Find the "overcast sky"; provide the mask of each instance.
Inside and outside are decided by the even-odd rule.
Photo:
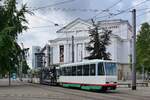
[[[24,3],[26,3],[30,10],[35,9],[40,7],[44,7],[49,5],[53,5],[53,6],[48,7],[41,9],[33,11],[34,13],[34,15],[26,15],[27,18],[29,22],[29,27],[28,31],[24,32],[19,36],[18,41],[19,43],[23,42],[24,43],[24,47],[27,47],[31,49],[32,46],[37,46],[35,45],[43,46],[49,41],[47,40],[53,39],[57,37],[56,31],[71,21],[72,21],[77,18],[85,19],[86,20],[90,18],[92,18],[103,10],[105,10],[110,7],[109,12],[104,12],[98,15],[97,17],[101,17],[110,14],[114,14],[133,6],[145,1],[146,0],[69,0],[71,1],[67,0],[18,0],[18,2],[19,4]],[[141,15],[142,16],[137,17],[138,22],[137,23],[138,27],[142,22],[149,21],[150,16],[149,13],[142,15],[143,13],[149,11],[150,9],[146,9],[150,3],[150,1],[147,0],[147,2],[141,4],[141,5],[134,7],[138,10],[137,15]],[[115,17],[109,18],[108,17],[98,18],[97,21],[99,20],[112,19],[122,19],[129,20],[130,23],[131,21],[131,13],[126,13]],[[117,4],[118,5],[112,6],[113,5],[119,1],[122,1]],[[60,25],[58,26],[54,25],[56,24]],[[53,4],[58,4],[56,5]],[[141,10],[144,9],[146,10]]]

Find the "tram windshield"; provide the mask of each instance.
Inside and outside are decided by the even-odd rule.
[[[117,68],[116,70],[116,64],[114,63],[105,63],[105,67],[106,75],[116,75],[116,72]]]

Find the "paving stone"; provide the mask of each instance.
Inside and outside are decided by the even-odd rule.
[[[137,87],[137,90],[135,91],[133,91],[129,88],[117,88],[117,90],[115,91],[110,91],[105,93],[99,92],[92,92],[80,90],[75,89],[71,89],[59,87],[48,86],[35,84],[31,84],[23,82],[18,82],[13,81],[13,86],[10,87],[6,85],[7,81],[8,80],[0,80],[0,100],[149,100],[150,96],[150,87]],[[2,81],[4,82],[1,82]]]

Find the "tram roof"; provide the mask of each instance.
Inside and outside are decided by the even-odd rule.
[[[99,62],[109,62],[116,63],[116,61],[108,60],[102,60],[97,59],[93,60],[85,60],[81,62],[78,62],[66,64],[62,64],[61,67],[66,66],[71,66],[78,65],[87,64],[91,64]]]

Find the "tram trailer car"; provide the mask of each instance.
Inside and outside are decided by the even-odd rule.
[[[115,90],[117,86],[117,73],[116,75],[117,70],[117,66],[116,62],[107,60],[86,60],[86,61],[75,63],[60,65],[59,72],[59,77],[57,81],[61,86],[65,87],[78,88],[86,90],[105,90],[103,91],[110,90]]]

